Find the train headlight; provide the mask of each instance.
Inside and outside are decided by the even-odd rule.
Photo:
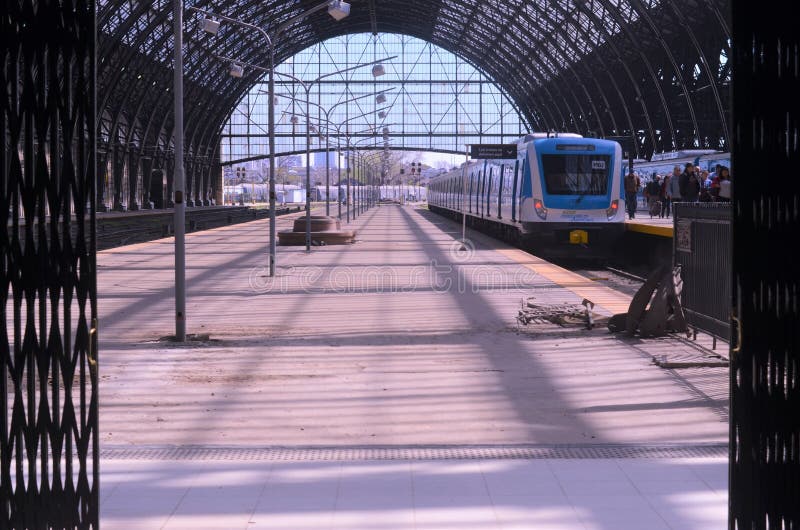
[[[606,210],[607,212],[607,216],[608,220],[610,220],[614,218],[617,214],[619,209],[619,200],[613,200],[611,203],[610,207]]]
[[[547,208],[545,208],[541,199],[534,199],[534,208],[536,213],[542,220],[546,220],[547,214]]]

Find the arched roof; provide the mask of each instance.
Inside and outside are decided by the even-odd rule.
[[[335,36],[366,31],[400,33],[426,40],[467,60],[506,91],[532,129],[572,130],[586,134],[634,140],[636,156],[685,147],[727,148],[729,133],[729,86],[730,8],[726,0],[351,0],[350,16],[338,22],[321,10],[287,27],[275,40],[276,62],[281,62],[305,48]],[[171,137],[172,79],[172,1],[100,0],[98,16],[100,113],[103,117],[101,137],[147,149],[165,148]],[[235,57],[256,64],[269,65],[269,50],[259,33],[224,25],[217,36],[208,35],[198,27],[202,17],[187,9],[185,17],[186,127],[188,156],[204,157],[213,154],[220,130],[238,101],[262,74],[253,70],[240,79],[231,77],[213,54]],[[271,32],[287,20],[321,3],[317,0],[275,0],[189,1],[185,4],[249,22]]]

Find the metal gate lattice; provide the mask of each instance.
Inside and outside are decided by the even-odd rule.
[[[95,163],[95,4],[90,0],[6,2],[0,22],[0,87],[4,94],[0,101],[0,128],[4,141],[0,170],[3,174],[0,201],[8,213],[6,230],[0,233],[2,259],[1,324],[6,340],[0,343],[0,395],[3,401],[0,423],[0,529],[51,528],[97,528],[98,522],[98,415],[96,358],[92,357],[97,338],[91,331],[96,318],[94,215]]]

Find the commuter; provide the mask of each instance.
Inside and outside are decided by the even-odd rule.
[[[657,174],[648,183],[645,188],[644,193],[647,202],[647,206],[651,219],[653,216],[660,217],[661,209],[661,205],[659,201],[660,189],[661,188]]]
[[[666,186],[667,192],[667,200],[665,205],[668,218],[672,213],[672,203],[681,201],[680,186],[680,182],[681,171],[679,166],[674,166],[672,174],[670,175]]]
[[[728,168],[723,166],[720,171],[719,180],[719,189],[718,200],[721,202],[730,202],[732,197],[732,183],[729,170]]]
[[[713,172],[710,173],[709,177],[712,181],[712,183],[715,178],[717,178],[719,174],[722,167],[723,167],[722,164],[717,163]]]
[[[661,203],[660,214],[660,218],[665,218],[667,210],[668,199],[667,196],[667,187],[669,179],[669,175],[665,175],[661,181],[659,189],[659,202]]]
[[[638,176],[633,173],[629,173],[625,178],[624,182],[626,202],[626,208],[630,219],[635,218],[635,213],[637,205],[637,193],[640,188],[640,181]]]
[[[695,175],[693,163],[686,163],[684,172],[679,176],[680,194],[683,201],[690,202],[695,202],[699,199],[700,185],[697,176]]]
[[[701,181],[703,189],[709,189],[711,185],[712,181],[712,178],[709,173],[708,170],[701,170]]]
[[[703,169],[700,173],[699,181],[701,184],[700,196],[699,197],[700,202],[711,202],[713,198],[710,193],[710,189],[711,181],[708,177],[708,171]]]

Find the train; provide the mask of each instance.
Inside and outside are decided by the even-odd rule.
[[[428,196],[429,210],[459,220],[465,211],[467,224],[544,257],[609,259],[624,232],[625,218],[622,153],[620,144],[611,140],[583,137],[573,133],[534,133],[518,140],[516,160],[476,160],[430,180]]]
[[[399,201],[426,201],[426,187],[418,185],[401,184],[380,186],[364,186],[352,184],[350,192],[354,200],[366,200],[367,195],[374,193],[376,199]],[[225,204],[248,204],[256,202],[264,203],[268,201],[269,193],[269,183],[243,183],[224,186]],[[279,204],[305,204],[306,196],[305,189],[297,185],[276,184],[276,199]],[[315,202],[324,202],[329,192],[331,202],[336,202],[337,197],[341,196],[341,201],[346,204],[346,196],[347,188],[345,184],[341,184],[341,193],[337,184],[332,184],[327,187],[323,185],[312,186],[311,200]]]
[[[673,173],[673,169],[676,165],[683,171],[686,163],[691,163],[711,172],[715,171],[717,164],[731,168],[731,153],[712,150],[683,150],[654,154],[650,160],[640,160],[634,161],[634,172],[647,179],[651,178],[656,174],[661,176]]]

